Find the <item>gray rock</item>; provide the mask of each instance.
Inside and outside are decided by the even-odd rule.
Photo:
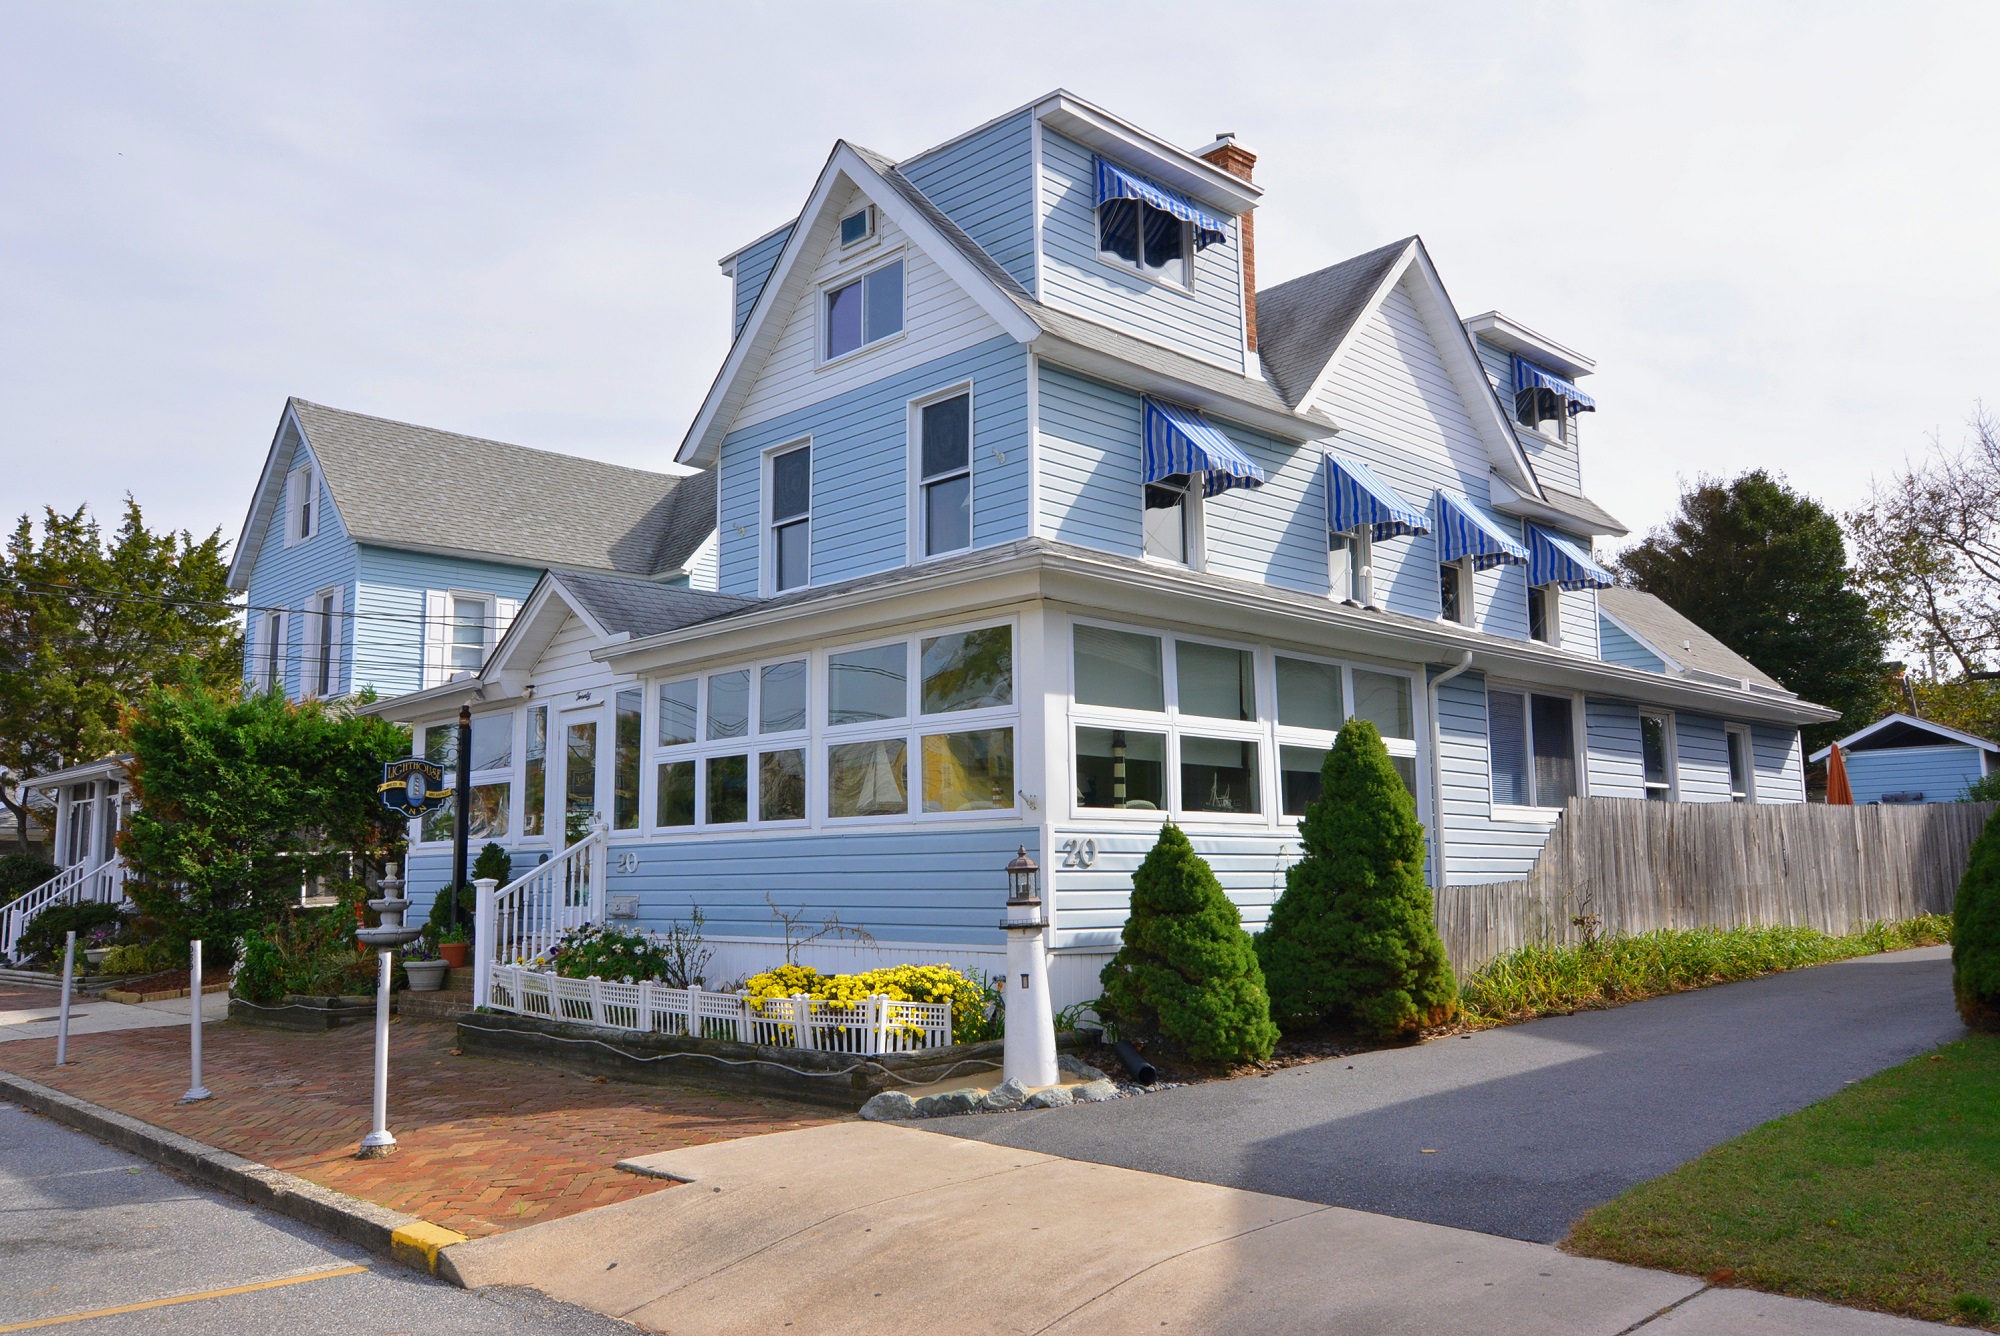
[[[1097,1079],[1076,1088],[1073,1093],[1073,1101],[1081,1103],[1110,1101],[1119,1097],[1119,1093],[1115,1084],[1108,1079]]]
[[[979,1105],[979,1097],[970,1091],[958,1090],[924,1097],[915,1102],[916,1116],[921,1117],[945,1116],[973,1112]]]
[[[981,1111],[990,1112],[1009,1111],[1019,1108],[1027,1101],[1029,1094],[1027,1087],[1017,1078],[1009,1078],[991,1091],[979,1102]]]
[[[886,1121],[912,1119],[919,1116],[918,1102],[902,1091],[885,1091],[869,1099],[859,1110],[859,1117],[872,1121]]]
[[[1028,1098],[1025,1107],[1035,1109],[1064,1107],[1074,1103],[1074,1098],[1068,1088],[1057,1086],[1037,1092]]]
[[[1060,1072],[1089,1081],[1107,1080],[1107,1074],[1069,1054],[1062,1054],[1057,1061]]]

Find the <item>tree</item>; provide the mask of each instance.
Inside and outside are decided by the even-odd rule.
[[[1121,1028],[1158,1036],[1198,1062],[1216,1064],[1267,1058],[1278,1038],[1252,942],[1240,925],[1240,914],[1180,828],[1168,823],[1133,877],[1134,888],[1121,950],[1101,973],[1106,1003]]]
[[[1349,719],[1322,765],[1322,796],[1309,805],[1300,823],[1304,856],[1287,870],[1286,887],[1256,943],[1277,1024],[1288,1030],[1343,1022],[1384,1037],[1408,1034],[1449,1019],[1456,1002],[1456,984],[1435,926],[1432,895],[1425,879],[1423,829],[1410,796],[1373,724]]]
[[[212,958],[229,959],[242,932],[268,924],[297,902],[303,877],[355,899],[364,871],[378,868],[403,839],[405,824],[381,807],[376,794],[383,762],[406,753],[408,740],[400,726],[316,701],[292,703],[275,692],[245,697],[231,690],[190,683],[150,688],[129,719],[128,733],[137,806],[119,842],[133,879],[127,890],[139,907],[177,941],[204,938]]]
[[[1971,852],[1958,892],[1953,919],[1953,986],[1958,1008],[1967,1025],[1978,1030],[2000,1031],[2000,811],[1989,817]]]
[[[1842,712],[1840,721],[1804,729],[1807,751],[1875,719],[1884,702],[1883,634],[1849,569],[1839,522],[1816,502],[1764,470],[1751,470],[1728,482],[1706,476],[1682,493],[1676,515],[1614,561],[1627,582],[1662,599],[1764,672],[1804,698]]]
[[[1910,686],[1922,715],[1990,737],[2000,729],[2000,592],[2000,423],[1981,407],[1970,422],[1970,439],[1955,452],[1934,441],[1927,459],[1906,464],[1885,483],[1876,483],[1868,504],[1847,515],[1860,584],[1890,636],[1916,665]]]
[[[108,541],[84,507],[68,514],[46,509],[39,540],[30,517],[21,517],[0,558],[0,800],[15,816],[25,852],[28,791],[20,786],[37,775],[104,755],[118,748],[119,712],[157,682],[188,677],[220,685],[240,677],[240,635],[218,531],[203,539],[148,530],[137,502],[127,497],[122,525]]]

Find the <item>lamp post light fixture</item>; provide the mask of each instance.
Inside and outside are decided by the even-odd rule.
[[[1006,868],[1009,892],[1003,926],[1008,936],[1008,972],[1004,989],[1006,1024],[1002,1074],[1031,1088],[1054,1085],[1058,1079],[1053,1013],[1048,987],[1044,933],[1048,923],[1043,914],[1038,865],[1022,846]]]
[[[355,1158],[368,1159],[384,1157],[394,1152],[397,1142],[386,1126],[388,1059],[388,1029],[394,949],[410,942],[421,934],[422,928],[404,926],[404,914],[411,902],[399,895],[404,883],[398,876],[398,865],[390,864],[379,884],[384,897],[367,902],[379,915],[380,927],[356,929],[357,940],[377,949],[379,966],[376,1019],[376,1043],[371,1130],[364,1138]]]

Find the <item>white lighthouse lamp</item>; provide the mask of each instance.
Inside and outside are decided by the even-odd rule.
[[[1022,846],[1006,868],[1009,890],[1006,919],[1008,972],[1005,990],[1006,1027],[1004,1039],[1003,1074],[1031,1088],[1054,1085],[1058,1079],[1052,1004],[1048,990],[1047,965],[1038,866]]]

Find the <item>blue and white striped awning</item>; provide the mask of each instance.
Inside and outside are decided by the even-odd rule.
[[[1467,557],[1472,557],[1474,569],[1484,571],[1503,564],[1529,564],[1529,549],[1511,537],[1496,523],[1463,497],[1440,489],[1436,494],[1436,527],[1439,562],[1448,563]]]
[[[1596,411],[1595,400],[1580,390],[1575,384],[1515,355],[1513,362],[1517,398],[1522,393],[1535,388],[1549,389],[1567,402],[1567,412],[1572,416],[1583,411]]]
[[[1430,527],[1424,514],[1401,499],[1392,488],[1359,461],[1329,452],[1323,458],[1327,520],[1329,533],[1347,533],[1366,525],[1377,542],[1395,536],[1430,533]]]
[[[1565,589],[1605,588],[1616,584],[1615,578],[1570,540],[1533,524],[1528,526],[1530,554],[1529,581],[1531,586],[1557,585]]]
[[[1154,483],[1173,476],[1203,472],[1205,494],[1212,497],[1232,487],[1256,488],[1265,482],[1264,471],[1224,434],[1193,410],[1147,398],[1143,398],[1143,463],[1145,483]]]
[[[1116,199],[1137,199],[1194,225],[1196,250],[1227,240],[1228,224],[1226,220],[1099,157],[1096,161],[1097,205]]]

